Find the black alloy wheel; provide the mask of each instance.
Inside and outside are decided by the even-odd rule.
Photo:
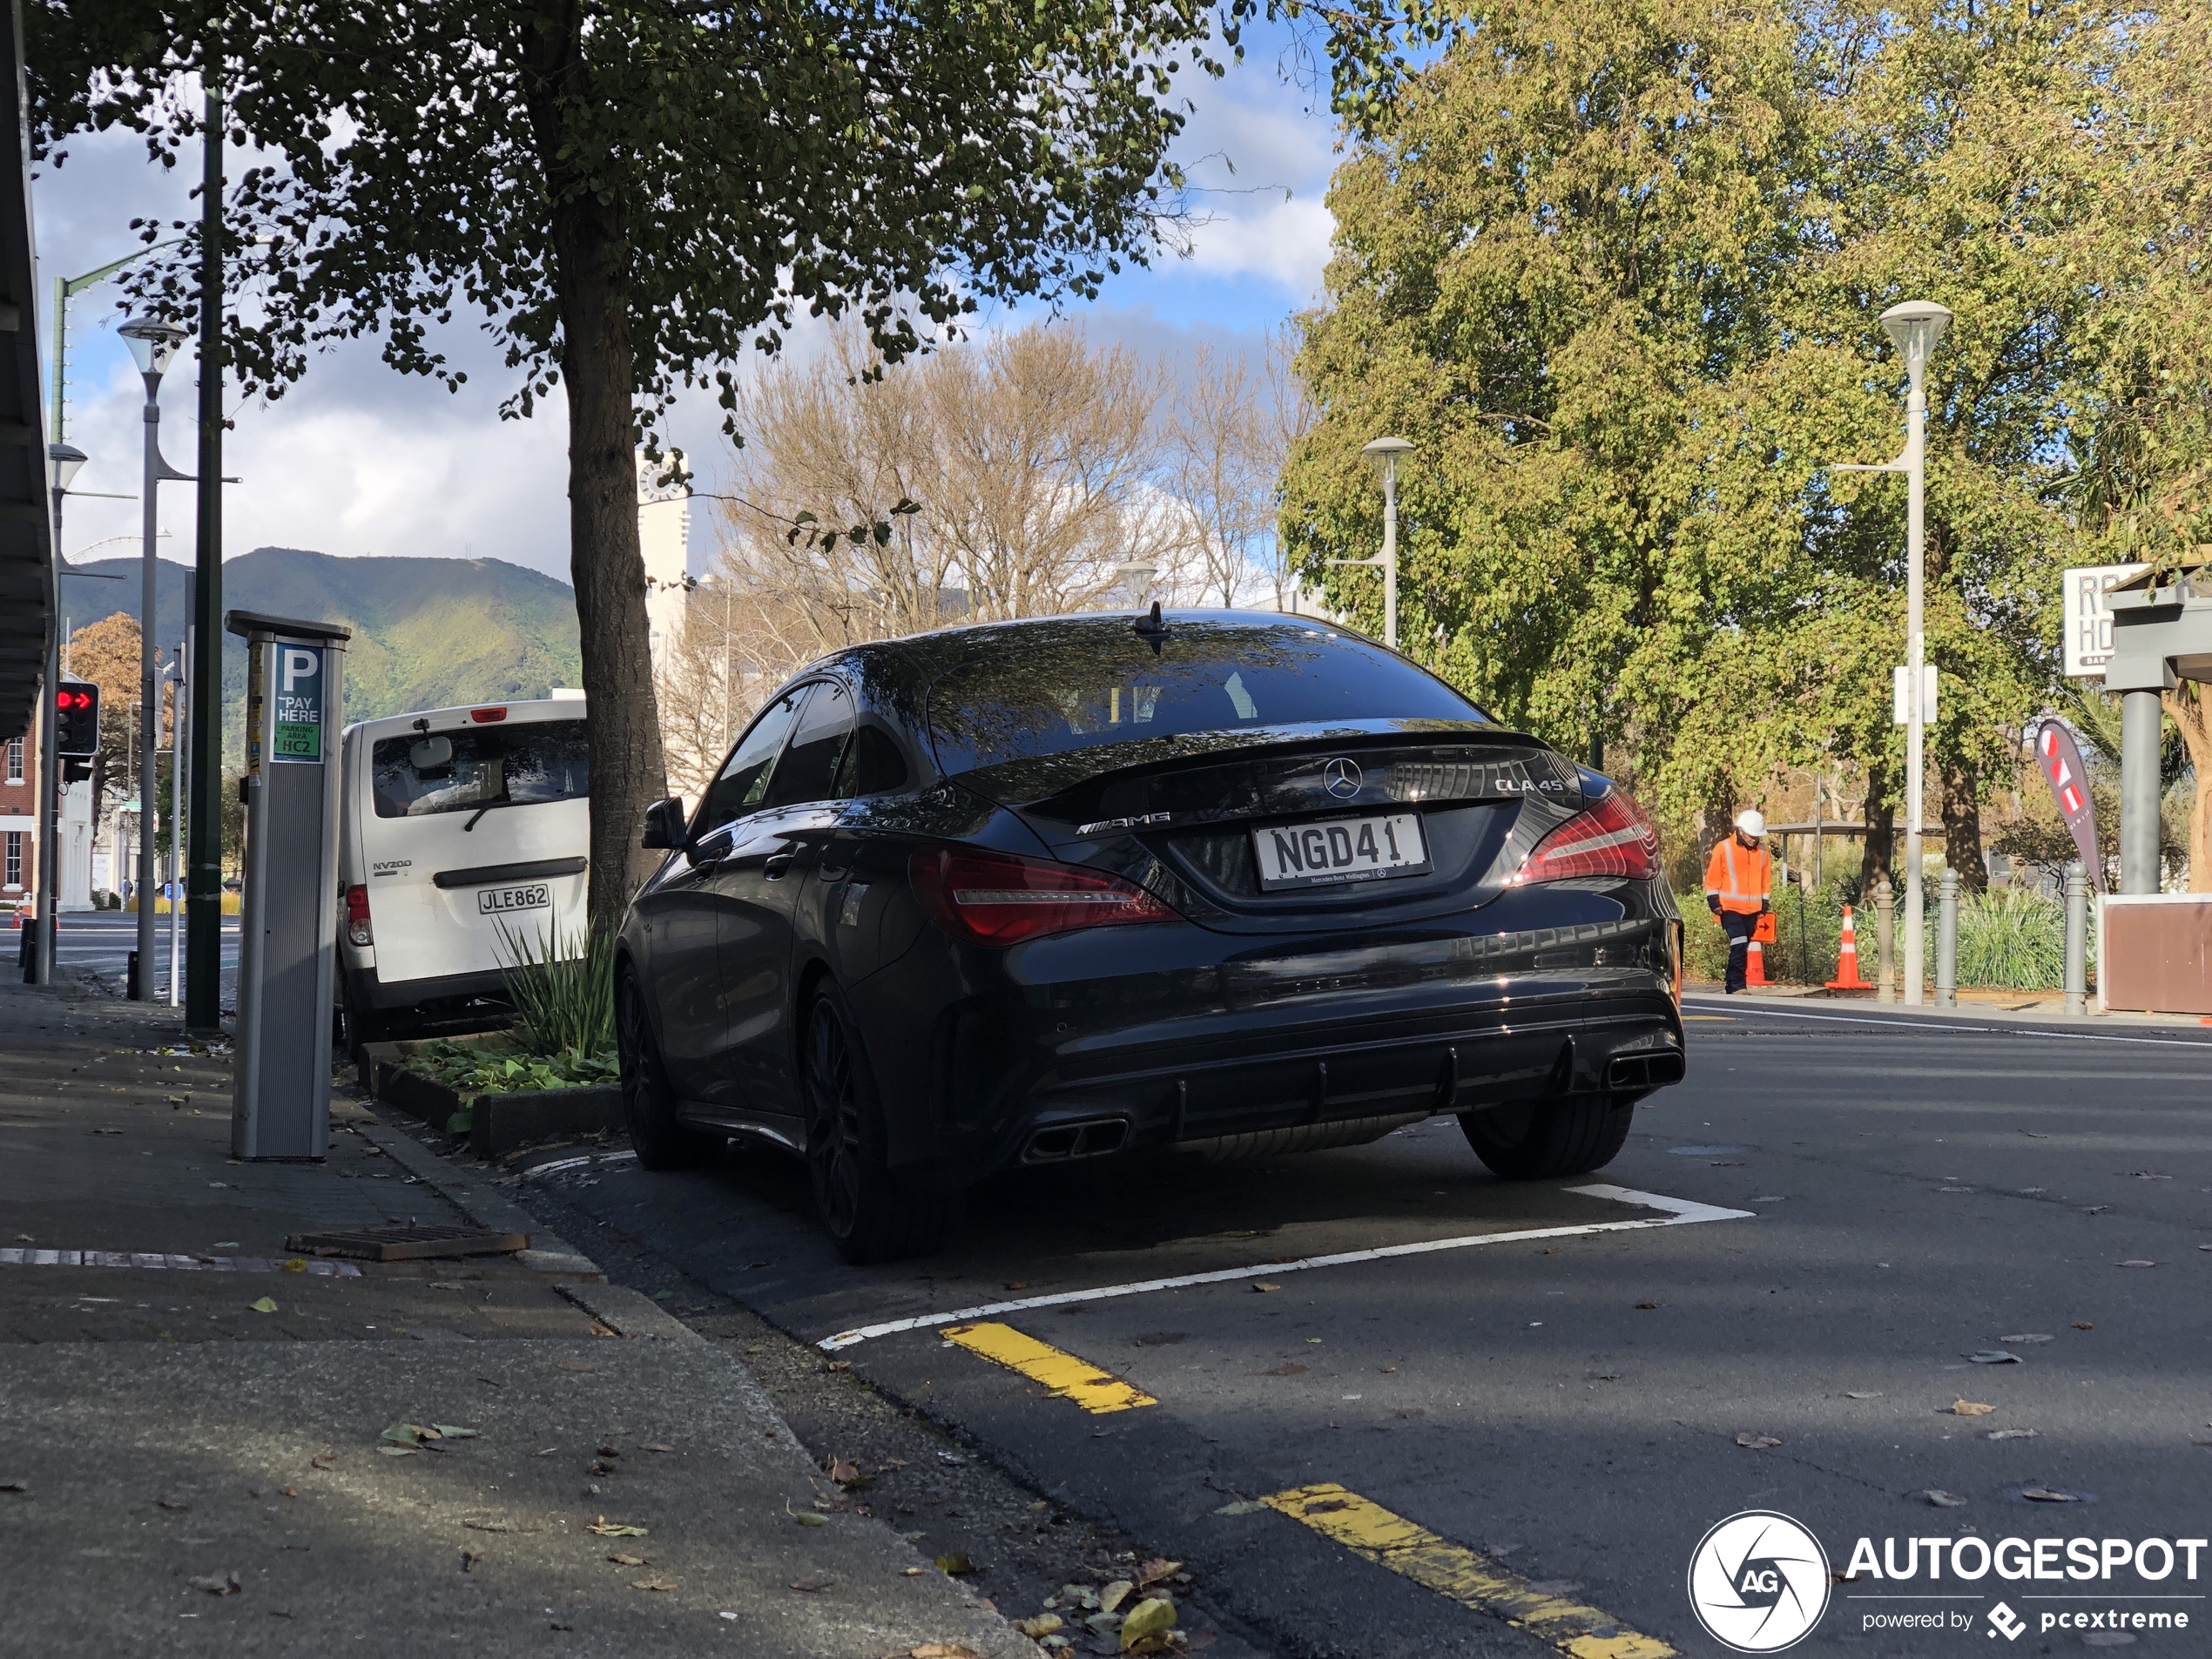
[[[632,972],[624,971],[618,976],[616,993],[617,1032],[620,1089],[632,1145],[644,1169],[663,1170],[691,1167],[704,1161],[718,1147],[718,1138],[680,1123],[658,1053],[644,999]]]
[[[902,1185],[886,1165],[880,1109],[864,1054],[840,997],[826,988],[817,995],[808,1012],[805,1037],[803,1076],[806,1113],[806,1157],[818,1217],[842,1258],[854,1264],[892,1261],[934,1252],[961,1209],[960,1195],[914,1191]]]
[[[1587,1173],[1605,1166],[1621,1151],[1633,1119],[1634,1097],[1600,1094],[1559,1096],[1547,1101],[1460,1114],[1460,1123],[1471,1148],[1491,1171],[1507,1180],[1548,1179]]]

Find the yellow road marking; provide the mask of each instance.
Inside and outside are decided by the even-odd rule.
[[[1072,1399],[1088,1412],[1102,1414],[1156,1405],[1157,1400],[1124,1381],[1102,1371],[1075,1356],[1044,1344],[1002,1323],[981,1323],[946,1328],[943,1336],[974,1352],[1045,1385],[1055,1395]]]
[[[1634,1632],[1599,1609],[1542,1592],[1487,1559],[1435,1534],[1333,1482],[1278,1492],[1264,1499],[1264,1503],[1359,1554],[1464,1605],[1496,1616],[1537,1636],[1576,1659],[1673,1659],[1677,1651],[1663,1642]]]

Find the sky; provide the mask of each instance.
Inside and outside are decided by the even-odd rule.
[[[470,374],[461,394],[385,368],[372,341],[315,356],[305,377],[273,403],[226,398],[234,422],[226,449],[226,556],[271,545],[341,554],[495,557],[568,579],[564,415],[557,396],[527,421],[500,421],[497,406],[514,381],[482,332],[456,320],[444,345]],[[1322,201],[1335,157],[1335,126],[1284,34],[1248,30],[1246,58],[1219,81],[1189,74],[1179,89],[1195,106],[1174,154],[1192,181],[1197,216],[1186,255],[1162,249],[1150,265],[1110,277],[1097,300],[1062,307],[1097,340],[1184,356],[1198,344],[1255,348],[1266,330],[1318,298],[1332,225]],[[133,218],[185,216],[192,179],[148,163],[141,142],[115,133],[71,140],[65,166],[42,169],[32,185],[42,303],[50,307],[56,279],[93,270],[138,246]],[[105,282],[78,293],[71,305],[67,438],[89,455],[74,487],[79,492],[135,493],[140,477],[143,387],[115,329],[120,291]],[[136,556],[139,547],[139,503],[84,493],[65,503],[63,548],[71,560]],[[165,455],[179,472],[194,469],[195,368],[186,353],[163,383]],[[725,443],[711,398],[696,394],[677,411],[671,432],[710,489]],[[188,563],[193,557],[193,487],[171,483],[158,494],[159,556]],[[697,571],[711,558],[711,516],[694,513],[691,560]],[[991,307],[978,320],[984,328],[1022,326],[1045,311]],[[42,368],[51,396],[51,317],[41,314]]]

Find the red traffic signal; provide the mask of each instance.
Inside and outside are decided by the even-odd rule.
[[[99,746],[99,687],[92,683],[64,682],[57,686],[55,699],[58,753],[64,758],[84,759],[96,755]]]

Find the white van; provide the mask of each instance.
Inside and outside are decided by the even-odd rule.
[[[582,691],[556,690],[552,698],[399,715],[347,725],[341,739],[339,979],[347,1044],[357,1058],[363,1043],[494,1024],[503,998],[502,932],[529,941],[581,934],[586,922],[589,819],[586,712]]]

